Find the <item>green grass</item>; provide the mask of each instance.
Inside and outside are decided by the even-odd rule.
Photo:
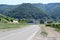
[[[48,34],[46,31],[44,26],[42,26],[41,29],[41,33],[40,34],[44,35],[42,36],[47,36]]]
[[[55,28],[55,31],[60,32],[60,23],[53,23],[49,24],[46,24],[47,27],[50,27]]]
[[[28,24],[26,23],[4,23],[0,22],[0,30],[3,29],[8,29],[19,28],[24,27]]]
[[[60,32],[60,29],[56,28],[55,27],[55,31]]]

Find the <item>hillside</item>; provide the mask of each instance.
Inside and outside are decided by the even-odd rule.
[[[38,9],[36,6],[35,8],[32,4],[26,3],[24,3],[18,6],[18,7],[13,10],[5,12],[4,15],[15,18],[20,19],[24,18],[27,19],[40,19],[48,16],[46,14],[42,9]]]
[[[41,7],[46,13],[47,11],[47,15],[48,14],[53,17],[52,18],[56,17],[55,18],[60,16],[60,10],[59,12],[60,8],[60,3],[55,3],[43,4],[37,3],[39,4],[33,4],[35,7],[40,8]]]
[[[35,19],[48,18],[49,17],[55,19],[55,18],[60,17],[60,10],[59,12],[60,8],[60,3],[55,3],[43,4],[39,3],[35,4],[25,3],[18,5],[9,5],[1,4],[0,7],[0,13],[7,16],[14,18],[21,19],[23,18],[28,19]]]
[[[4,13],[6,11],[12,10],[16,8],[18,6],[16,5],[10,5],[4,4],[0,4],[0,13]]]
[[[0,14],[0,22],[9,22],[15,18],[8,17],[4,15]]]

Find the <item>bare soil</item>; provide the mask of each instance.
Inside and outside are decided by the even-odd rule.
[[[41,29],[38,31],[38,33],[32,38],[32,40],[60,40],[60,33],[54,30],[54,28],[50,28],[50,27],[44,27],[45,28],[45,30],[48,34],[47,36],[44,36],[40,34],[41,33]],[[40,27],[41,28],[41,27]]]

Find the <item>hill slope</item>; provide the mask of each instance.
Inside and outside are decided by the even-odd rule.
[[[31,4],[27,3],[24,3],[18,6],[18,7],[13,10],[6,12],[3,14],[14,18],[22,19],[20,18],[32,19],[40,19],[46,17],[47,17],[47,16],[43,10],[41,9],[37,9],[39,8],[35,7]]]
[[[16,8],[18,6],[16,5],[12,5],[0,4],[0,13],[4,13],[6,11],[12,10]]]
[[[11,17],[19,19],[23,18],[30,19],[41,19],[42,18],[51,16],[51,18],[55,18],[60,17],[60,3],[55,3],[43,4],[40,3],[36,4],[22,3],[24,4],[16,5],[2,5],[1,3],[0,8],[0,13],[5,15]]]
[[[40,7],[46,12],[48,12],[46,13],[52,17],[52,18],[56,17],[54,18],[59,17],[60,17],[60,3],[55,3],[43,4],[37,3],[39,4],[33,4],[35,7],[40,8]]]
[[[15,18],[8,17],[4,15],[0,14],[0,22],[9,22]]]

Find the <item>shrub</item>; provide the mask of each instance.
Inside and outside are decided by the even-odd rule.
[[[44,20],[42,20],[44,19],[40,20],[40,24],[44,24]]]
[[[13,22],[12,18],[10,21]]]
[[[46,26],[49,26],[55,28],[60,28],[60,24],[58,23],[59,24],[52,23],[54,24],[46,24]]]
[[[49,21],[46,23],[50,23],[48,24],[53,23],[53,21]]]
[[[46,24],[46,26],[51,26],[51,24]]]

